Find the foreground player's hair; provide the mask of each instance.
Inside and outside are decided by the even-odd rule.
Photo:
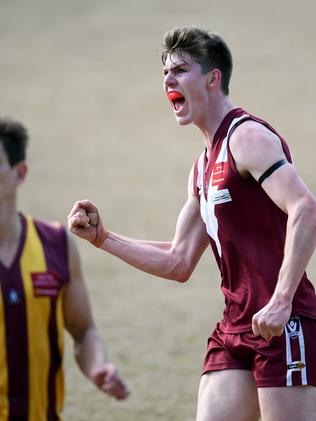
[[[222,75],[221,89],[225,95],[229,95],[229,83],[232,71],[232,55],[226,43],[220,36],[195,27],[186,27],[182,28],[174,28],[165,33],[163,40],[162,62],[165,64],[168,54],[177,53],[180,58],[183,53],[189,54],[193,60],[201,65],[203,75],[216,68],[220,70]]]

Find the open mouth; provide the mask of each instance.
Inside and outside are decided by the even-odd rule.
[[[171,102],[175,111],[178,111],[182,109],[184,105],[185,100],[184,96],[181,93],[174,91],[170,92],[168,92],[168,98]]]

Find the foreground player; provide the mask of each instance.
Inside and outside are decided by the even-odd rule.
[[[25,178],[27,171],[25,152],[28,138],[26,130],[20,123],[0,118],[0,280],[1,284],[0,305],[0,421],[12,420],[31,421],[60,420],[64,393],[62,361],[63,357],[63,331],[64,325],[74,339],[75,355],[80,369],[100,390],[119,400],[126,398],[128,393],[125,385],[120,378],[114,365],[108,362],[102,340],[94,324],[87,292],[81,271],[79,255],[75,245],[61,225],[35,220],[16,211],[17,190]]]
[[[290,153],[286,143],[269,124],[234,106],[228,97],[232,63],[231,53],[221,37],[190,27],[170,31],[165,35],[163,44],[164,88],[179,125],[194,124],[202,131],[205,149],[191,170],[188,186],[188,199],[179,216],[173,242],[138,241],[109,231],[103,225],[96,207],[87,200],[76,202],[69,216],[69,228],[73,233],[141,270],[162,277],[183,282],[188,280],[205,249],[210,242],[221,272],[222,288],[226,305],[223,317],[210,337],[199,390],[197,421],[241,420],[257,420],[260,415],[264,421],[298,420],[303,421],[316,420],[316,296],[312,285],[306,277],[305,269],[315,247],[316,237],[316,202],[292,165]]]

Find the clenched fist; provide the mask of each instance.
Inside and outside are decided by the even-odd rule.
[[[71,211],[68,216],[68,228],[71,232],[79,237],[88,241],[96,247],[100,247],[108,236],[108,231],[104,227],[102,222],[99,216],[98,210],[94,204],[88,200],[80,200],[75,203]]]

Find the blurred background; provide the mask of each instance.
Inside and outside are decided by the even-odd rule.
[[[233,103],[269,121],[288,140],[298,170],[313,192],[316,188],[315,159],[315,130],[313,123],[316,113],[314,76],[316,72],[316,49],[315,2],[311,0],[222,1],[110,0],[0,0],[0,114],[18,118],[28,127],[31,138],[29,149],[29,176],[21,192],[19,208],[37,217],[65,222],[68,213],[76,199],[88,198],[95,202],[110,229],[137,238],[161,240],[172,239],[177,216],[186,198],[187,177],[193,162],[203,149],[202,137],[194,127],[178,127],[162,90],[161,43],[163,33],[174,26],[197,25],[221,34],[231,48],[234,58],[231,97]],[[208,336],[223,311],[223,301],[219,288],[220,278],[210,250],[206,252],[190,281],[183,285],[158,279],[137,271],[81,241],[77,240],[97,324],[108,346],[110,357],[118,366],[132,392],[127,402],[117,403],[104,396],[83,378],[73,361],[71,339],[66,340],[66,369],[67,391],[64,419],[80,421],[188,421],[194,420],[198,384]],[[314,257],[309,268],[310,277],[316,280],[316,262]]]

